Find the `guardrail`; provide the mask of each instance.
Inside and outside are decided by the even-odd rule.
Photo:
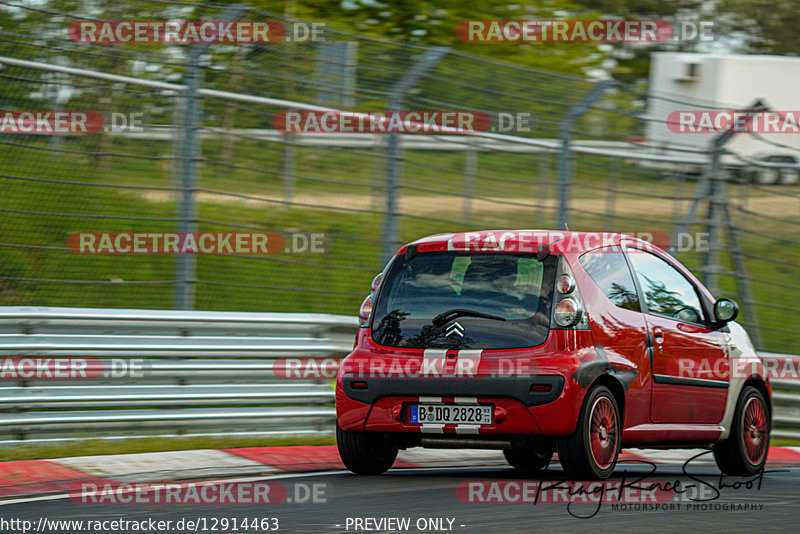
[[[776,375],[785,378],[771,378],[773,410],[773,426],[772,437],[776,438],[800,440],[800,376],[795,375],[800,369],[800,356],[763,352],[759,352],[760,357],[763,361],[772,365]]]
[[[331,434],[335,417],[332,381],[340,359],[351,350],[358,321],[354,317],[319,314],[296,314],[64,308],[0,307],[0,445],[80,439],[117,439],[143,437],[212,436],[293,436]],[[773,380],[774,437],[800,439],[800,380]],[[325,368],[287,368],[285,358],[327,358]],[[800,356],[762,353],[762,359],[773,361],[774,370],[783,370],[788,359],[799,362]]]
[[[335,371],[339,359],[351,350],[358,321],[354,317],[317,314],[296,314],[64,308],[0,307],[0,355],[7,367],[0,368],[0,444],[58,441],[71,439],[238,435],[256,436],[277,435],[285,436],[330,434],[335,416],[330,371]],[[326,375],[295,377],[279,359],[290,357],[332,358]]]

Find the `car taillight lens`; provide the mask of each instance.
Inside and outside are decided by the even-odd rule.
[[[361,305],[359,312],[359,320],[361,324],[366,323],[369,319],[372,309],[372,299],[371,295],[365,298]]]
[[[551,328],[558,329],[589,330],[589,325],[580,290],[575,277],[566,259],[562,256],[559,260],[554,296],[554,305]]]
[[[558,292],[565,295],[573,292],[575,288],[575,283],[572,277],[566,274],[562,274],[558,279],[556,284],[556,288]]]
[[[378,273],[380,274],[376,275],[372,282],[371,287],[371,289],[373,292],[377,290],[380,285],[381,282],[383,277],[383,273]]]
[[[570,327],[578,323],[582,315],[582,310],[578,303],[572,298],[568,297],[560,301],[556,307],[554,314],[554,321],[560,326],[565,328]]]

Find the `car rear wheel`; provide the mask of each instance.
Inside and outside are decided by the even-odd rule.
[[[796,169],[781,169],[781,174],[779,182],[782,185],[794,185],[800,181],[800,172]]]
[[[368,432],[354,432],[342,430],[337,423],[336,432],[337,447],[343,463],[352,472],[361,475],[378,475],[387,471],[393,464],[397,456],[398,450],[388,439],[384,434]]]
[[[503,451],[505,458],[511,466],[524,471],[537,471],[544,470],[548,467],[554,452],[552,444],[529,444],[524,446],[516,446]]]
[[[620,451],[621,435],[621,422],[617,402],[610,390],[603,386],[596,386],[588,393],[581,410],[576,430],[572,436],[558,441],[557,445],[559,460],[566,474],[574,480],[590,479],[606,479],[612,474]]]
[[[753,170],[753,183],[760,185],[772,185],[780,182],[781,178],[781,168],[760,167]]]
[[[740,395],[737,405],[730,434],[727,439],[717,444],[713,448],[714,457],[719,468],[724,474],[746,476],[755,474],[763,468],[767,455],[769,440],[770,426],[769,409],[762,393],[757,389],[751,386],[746,386]]]

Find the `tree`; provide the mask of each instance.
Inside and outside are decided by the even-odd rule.
[[[800,34],[797,30],[797,26],[800,21],[800,8],[796,0],[722,0],[717,7],[717,18],[722,30],[741,35],[743,44],[741,51],[785,55],[800,55]]]
[[[601,65],[608,55],[597,43],[486,43],[464,42],[458,39],[455,29],[458,23],[465,20],[506,20],[563,18],[564,14],[575,12],[576,4],[571,0],[543,0],[527,6],[517,5],[504,0],[477,0],[466,2],[458,0],[290,0],[296,17],[324,21],[337,30],[375,38],[428,46],[434,45],[447,46],[455,50],[489,57],[541,69],[582,74]],[[257,0],[250,2],[253,7],[278,14],[284,13],[286,2],[274,0]],[[596,18],[597,14],[583,10],[582,16]]]

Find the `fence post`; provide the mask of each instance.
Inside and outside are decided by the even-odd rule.
[[[184,104],[182,110],[182,121],[183,137],[180,143],[180,178],[181,200],[178,232],[192,232],[196,229],[197,211],[195,200],[195,193],[198,181],[198,160],[200,156],[199,139],[196,132],[201,125],[201,110],[198,93],[202,74],[200,67],[200,59],[210,46],[210,43],[197,43],[188,50],[186,62]],[[187,310],[195,308],[196,258],[193,254],[179,254],[177,259],[174,309]],[[217,20],[228,21],[234,19],[248,6],[237,4],[224,9]],[[181,99],[176,98],[176,106],[177,104]]]
[[[555,215],[556,206],[549,203],[550,181],[551,155],[548,151],[542,150],[538,156],[538,180],[537,191],[538,197],[542,200],[539,206],[543,213],[547,212],[547,218],[542,220],[549,221],[551,213]],[[556,217],[552,217],[552,224],[556,224]]]
[[[600,98],[614,83],[613,81],[604,81],[593,86],[574,107],[572,107],[560,124],[561,151],[559,158],[559,204],[558,225],[560,230],[568,226],[569,220],[570,191],[572,184],[572,161],[571,142],[572,130],[576,122],[590,109],[592,104]]]
[[[609,163],[607,184],[608,188],[606,202],[606,215],[605,230],[610,231],[615,230],[616,210],[616,204],[618,192],[618,181],[620,170],[620,158],[614,158]]]
[[[725,195],[725,179],[721,168],[720,161],[722,150],[722,146],[715,146],[712,156],[709,178],[710,182],[708,212],[708,248],[705,252],[703,264],[703,282],[712,294],[719,294],[719,276],[722,270],[720,263],[721,237],[720,229],[723,224],[721,216],[724,209]]]
[[[402,158],[400,143],[400,133],[393,132],[388,135],[387,142],[386,206],[383,231],[383,250],[381,258],[381,268],[389,261],[399,246],[399,225],[397,219],[397,198],[401,174]],[[401,111],[404,106],[407,92],[415,86],[417,82],[449,53],[449,47],[435,47],[428,50],[419,57],[411,68],[405,72],[392,89],[389,98],[389,111],[394,112]]]
[[[463,224],[469,224],[471,213],[472,202],[474,194],[475,184],[475,178],[477,174],[478,166],[478,152],[472,145],[466,149],[465,154],[464,183],[464,194],[462,208],[462,215],[461,219]]]
[[[199,55],[190,52],[185,77],[186,90],[184,95],[181,118],[183,134],[180,143],[180,184],[181,196],[178,232],[193,232],[196,226],[196,209],[194,197],[197,180],[197,161],[199,150],[196,132],[199,122],[199,106],[197,92],[200,74],[199,65]],[[196,257],[190,254],[179,254],[177,258],[176,287],[174,308],[182,310],[192,309],[194,305],[194,288],[196,268]]]
[[[756,312],[755,301],[746,262],[743,253],[743,249],[739,234],[740,227],[746,225],[746,214],[736,218],[736,224],[730,213],[730,203],[723,206],[725,213],[725,218],[729,226],[729,244],[733,259],[733,263],[736,274],[744,316],[744,322],[747,327],[751,340],[756,347],[762,347],[762,337]]]
[[[676,171],[670,174],[674,186],[673,189],[673,218],[675,221],[679,220],[682,209],[684,199],[686,182],[686,175],[684,172]]]
[[[727,179],[721,165],[721,157],[724,152],[724,147],[735,133],[731,131],[727,131],[714,138],[711,142],[711,157],[709,171],[702,176],[697,188],[686,216],[678,223],[673,241],[676,245],[680,243],[680,237],[693,223],[698,206],[704,199],[708,199],[708,216],[705,222],[709,236],[708,250],[704,254],[702,271],[704,284],[714,296],[719,293],[719,277],[722,271],[720,263],[720,253],[723,248],[721,244],[721,227],[728,230],[729,248],[733,260],[739,293],[747,319],[747,324],[753,327],[751,333],[754,344],[760,348],[760,335],[754,300],[744,259],[742,246],[737,229],[732,221],[728,205],[726,186]],[[749,123],[755,113],[769,109],[758,99],[747,109],[742,111],[748,112],[746,122]]]
[[[372,134],[374,141],[371,150],[372,155],[371,178],[372,187],[371,188],[371,211],[378,212],[382,210],[380,203],[385,200],[382,195],[383,186],[386,164],[385,160],[387,149],[385,142],[387,137],[380,134]]]
[[[293,199],[296,171],[296,149],[297,151],[295,136],[287,133],[283,137],[284,141],[283,154],[282,174],[283,190],[283,198],[286,203],[291,203]],[[283,206],[287,207],[288,204]]]
[[[708,218],[708,249],[705,254],[703,269],[703,283],[714,296],[720,292],[719,277],[723,271],[720,261],[722,247],[722,228],[728,229],[728,248],[731,254],[736,279],[746,324],[753,343],[756,347],[761,347],[761,335],[756,314],[755,300],[753,295],[738,228],[731,216],[727,191],[727,180],[720,163],[722,146],[715,146],[709,179],[710,185],[708,192],[709,205]]]

